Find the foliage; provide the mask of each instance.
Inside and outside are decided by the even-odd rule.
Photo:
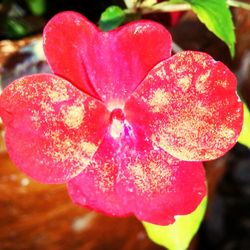
[[[117,6],[109,6],[102,14],[99,23],[99,27],[104,31],[112,30],[120,25],[121,25],[125,18],[125,14],[121,8]]]
[[[206,210],[207,204],[207,197],[205,197],[197,208],[191,213],[187,215],[176,216],[176,222],[171,225],[165,226],[161,226],[143,222],[143,224],[147,232],[149,237],[156,243],[165,247],[171,250],[182,250],[187,249],[193,237],[197,231],[204,216]]]
[[[185,0],[190,3],[192,9],[197,15],[201,22],[203,22],[210,31],[211,31],[228,45],[232,58],[235,53],[235,40],[234,27],[230,10],[229,9],[226,0],[208,0],[204,1],[198,0]]]
[[[35,15],[40,16],[44,14],[46,10],[46,0],[26,0],[26,2],[31,12]]]
[[[244,104],[244,119],[242,131],[238,140],[238,142],[248,147],[249,149],[250,147],[250,112],[246,104]]]

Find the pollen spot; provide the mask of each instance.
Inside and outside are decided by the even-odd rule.
[[[192,76],[190,75],[186,75],[177,80],[177,86],[181,88],[183,92],[186,92],[189,88],[192,82]]]
[[[208,111],[206,107],[202,105],[202,103],[198,102],[195,107],[189,106],[185,109],[179,110],[177,115],[169,118],[163,122],[159,120],[157,122],[155,125],[158,129],[157,133],[151,138],[154,144],[157,145],[172,155],[178,158],[187,160],[194,159],[202,154],[205,144],[209,149],[209,144],[211,149],[212,147],[206,139],[207,137],[211,137],[210,132],[211,134],[214,130],[213,124],[210,124],[209,121],[212,113]],[[209,134],[206,134],[206,130],[210,131]],[[200,139],[198,139],[203,137],[204,141]]]
[[[228,139],[232,139],[235,135],[235,131],[231,129],[224,125],[223,124],[220,128],[220,129],[219,133],[220,137]]]
[[[80,144],[80,148],[89,156],[93,155],[95,152],[97,148],[98,147],[94,144],[89,142],[82,141]]]
[[[70,128],[74,129],[79,128],[84,118],[84,108],[81,106],[72,106],[63,111],[63,120],[66,125]]]
[[[167,92],[163,89],[158,88],[153,94],[152,94],[148,102],[149,102],[149,104],[152,108],[153,112],[161,112],[162,108],[164,108],[164,106],[168,105],[171,99],[171,94]]]
[[[199,76],[196,81],[195,85],[197,92],[201,93],[205,93],[209,86],[208,78],[209,78],[211,72],[210,70],[205,73]]]
[[[219,80],[218,82],[217,80],[217,85],[223,87],[223,88],[227,88],[228,84],[228,82],[223,80]]]
[[[53,106],[51,105],[53,104],[51,104],[45,100],[46,101],[43,100],[41,101],[40,102],[40,107],[43,112],[48,113],[55,111],[54,110]]]
[[[69,96],[68,96],[66,87],[63,84],[62,87],[61,86],[60,89],[58,85],[57,89],[49,89],[48,88],[47,93],[53,103],[65,101],[69,99]]]
[[[96,145],[90,142],[86,142],[84,139],[79,142],[75,142],[63,134],[62,135],[60,131],[54,131],[48,134],[48,135],[51,139],[52,143],[52,147],[51,150],[46,150],[46,154],[50,157],[56,162],[66,165],[70,162],[75,165],[75,171],[81,170],[89,164],[90,160],[90,159],[96,151],[97,147]]]
[[[208,58],[204,55],[200,53],[199,54],[197,53],[193,55],[193,58],[195,62],[196,62],[204,68],[207,66],[207,62]]]
[[[164,167],[162,163],[162,162],[157,160],[151,159],[152,160],[145,165],[145,166],[138,162],[138,163],[129,166],[129,170],[132,175],[133,176],[136,187],[140,192],[150,194],[161,191],[166,189],[166,188],[170,183],[171,172],[164,163]]]
[[[32,112],[31,119],[33,125],[36,130],[40,128],[41,124],[40,125],[41,119],[38,111],[33,110]]]
[[[110,173],[114,173],[116,171],[114,166],[111,162],[107,161],[102,167],[102,171],[101,172],[99,168],[100,164],[96,165],[97,174],[96,178],[98,179],[98,187],[102,193],[105,193],[110,191],[114,191],[115,176]]]
[[[164,67],[160,65],[159,64],[159,68],[158,68],[155,73],[161,80],[165,80],[169,77],[168,76]]]
[[[171,63],[169,66],[170,70],[174,72],[176,71],[176,67],[175,63]]]

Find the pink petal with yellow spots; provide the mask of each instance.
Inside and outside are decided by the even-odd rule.
[[[132,92],[145,77],[151,68],[164,59],[169,58],[171,51],[171,37],[168,31],[164,27],[157,23],[150,21],[138,21],[127,24],[119,28],[109,32],[101,32],[91,23],[84,17],[77,13],[71,12],[65,12],[57,15],[46,25],[44,32],[44,48],[47,59],[53,71],[57,74],[69,80],[79,88],[88,93],[98,98],[98,97],[108,104],[109,109],[116,107],[121,107]]]
[[[94,156],[92,162],[83,172],[68,183],[69,193],[73,201],[79,205],[97,210],[113,216],[124,216],[130,213],[142,220],[157,224],[166,225],[174,222],[174,216],[192,212],[198,205],[206,194],[205,176],[203,167],[201,163],[185,162],[178,160],[159,148],[153,147],[151,143],[140,128],[128,123],[125,116],[124,120],[118,115],[114,115],[111,124],[104,140]]]
[[[122,198],[116,190],[116,185],[115,185],[118,173],[119,158],[117,159],[114,140],[111,138],[106,137],[103,143],[99,146],[98,150],[94,156],[92,161],[87,168],[86,168],[77,176],[73,179],[68,182],[68,190],[69,194],[74,202],[80,205],[101,212],[116,216],[121,216],[128,215],[130,212],[129,208],[124,207],[122,203]]]
[[[236,143],[242,127],[243,113],[242,105],[236,93],[236,79],[232,72],[222,63],[214,61],[209,55],[199,52],[186,51],[179,53],[160,63],[152,69],[146,78],[133,94],[126,104],[125,110],[127,114],[127,118],[129,122],[133,122],[139,126],[144,127],[148,137],[152,140],[154,144],[160,147],[172,155],[183,160],[200,161],[211,160],[219,157],[226,153]]]
[[[6,127],[6,141],[9,154],[14,163],[23,171],[30,176],[37,180],[48,183],[60,183],[65,182],[78,174],[87,166],[102,140],[108,125],[109,113],[102,103],[78,90],[70,83],[63,79],[53,75],[45,74],[39,74],[21,78],[15,81],[4,90],[0,98],[0,113]]]

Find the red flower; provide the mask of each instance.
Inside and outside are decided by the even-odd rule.
[[[65,12],[55,16],[47,25],[44,31],[44,48],[48,61],[55,75],[41,74],[24,77],[15,81],[4,90],[0,98],[0,114],[6,126],[6,141],[9,154],[16,165],[27,174],[37,180],[48,183],[59,183],[68,182],[69,193],[73,201],[83,206],[117,216],[134,214],[141,220],[164,225],[174,222],[174,216],[192,212],[206,195],[205,175],[201,161],[211,160],[221,156],[236,143],[242,124],[242,106],[236,94],[236,79],[226,66],[213,60],[210,56],[200,52],[183,52],[170,57],[171,45],[170,33],[159,24],[149,21],[137,21],[110,32],[102,32],[82,16],[72,12]]]

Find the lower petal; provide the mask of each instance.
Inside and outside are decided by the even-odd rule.
[[[165,225],[173,223],[176,215],[181,215],[190,213],[196,208],[206,194],[205,172],[201,163],[187,162],[180,161],[159,148],[153,147],[150,141],[148,141],[143,132],[130,127],[130,134],[117,138],[113,138],[108,133],[96,153],[91,164],[78,176],[71,180],[68,185],[69,193],[73,201],[78,204],[114,216],[124,216],[132,213],[139,219],[156,224]]]
[[[92,209],[96,211],[115,216],[122,216],[126,215],[130,213],[129,209],[123,206],[122,199],[116,189],[116,181],[118,173],[118,160],[116,154],[115,143],[112,143],[112,138],[106,137],[98,149],[91,162],[88,167],[77,176],[68,182],[68,191],[71,198],[76,204]]]
[[[204,169],[202,163],[194,162],[188,162],[180,161],[159,148],[154,148],[148,144],[148,148],[138,152],[134,158],[132,151],[120,166],[119,175],[117,181],[117,190],[123,199],[125,206],[129,207],[138,219],[155,224],[164,225],[172,224],[175,220],[175,215],[183,215],[191,213],[200,203],[203,198],[206,194],[206,182]]]

